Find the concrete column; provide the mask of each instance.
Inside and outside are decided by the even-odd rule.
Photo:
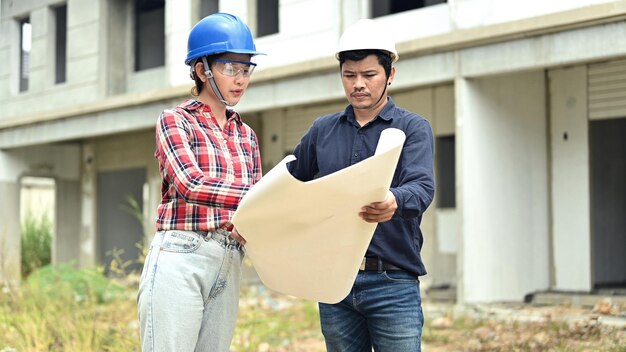
[[[67,28],[67,82],[73,84],[84,83],[97,84],[100,77],[99,67],[100,63],[100,52],[104,34],[108,29],[102,29],[101,17],[103,11],[100,1],[95,1],[89,2],[77,0],[68,0]],[[115,40],[122,42],[121,38],[116,38]],[[92,93],[92,97],[97,95]]]
[[[156,224],[155,220],[157,216],[157,208],[161,200],[161,177],[159,173],[158,164],[155,159],[154,162],[148,163],[147,170],[147,181],[148,185],[147,194],[143,194],[148,199],[144,199],[145,235],[144,244],[148,247],[156,231]]]
[[[456,77],[454,84],[455,106],[455,125],[456,129],[455,140],[455,150],[456,158],[455,165],[457,176],[457,185],[456,196],[458,235],[457,266],[457,304],[463,304],[466,302],[465,283],[465,245],[464,204],[466,203],[464,194],[465,184],[462,179],[465,172],[465,163],[463,162],[462,147],[465,143],[464,139],[469,138],[469,131],[465,132],[465,123],[471,119],[471,112],[473,102],[471,99],[471,85],[469,81],[462,77]],[[466,133],[468,136],[464,137]]]
[[[0,194],[2,194],[3,210],[0,214],[0,284],[6,281],[10,282],[19,280],[21,267],[20,258],[20,245],[21,231],[19,219],[19,186],[18,182],[14,182],[0,181]],[[2,166],[2,162],[0,162],[0,167]]]
[[[129,45],[129,40],[120,40],[120,38],[130,38],[129,29],[130,25],[129,20],[129,15],[132,4],[124,0],[109,0],[103,2],[103,8],[102,12],[105,19],[101,21],[102,31],[104,38],[100,41],[99,52],[99,80],[100,95],[104,96],[122,94],[126,92],[127,88],[127,73],[132,69],[129,63],[129,52],[133,48]]]
[[[82,268],[94,267],[97,263],[96,248],[97,243],[96,238],[96,186],[97,172],[96,167],[95,148],[92,143],[87,143],[82,146],[81,177],[81,219],[79,249],[79,266]]]
[[[0,150],[0,194],[2,198],[2,211],[0,211],[0,285],[6,282],[14,283],[19,281],[21,273],[20,250],[20,245],[21,231],[19,209],[19,187],[18,176],[23,168],[23,165],[11,153]]]
[[[0,62],[4,63],[0,67],[0,100],[3,100],[7,98],[12,94],[16,94],[17,90],[17,81],[19,74],[19,52],[16,51],[19,47],[17,44],[19,36],[18,34],[17,25],[11,21],[6,21],[0,20],[0,32],[4,34],[0,38]],[[7,113],[1,112],[0,111],[0,119]]]
[[[521,301],[526,294],[547,289],[549,285],[548,250],[548,199],[547,134],[545,90],[545,79],[542,70],[473,80],[462,78],[456,79],[457,139],[458,208],[462,240],[462,248],[459,259],[461,288],[459,292],[459,302],[470,302]]]
[[[551,120],[551,170],[552,220],[554,268],[554,278],[553,287],[558,290],[579,291],[588,291],[592,290],[591,268],[590,199],[588,122],[587,117],[587,69],[584,65],[572,68],[549,71]]]
[[[58,263],[79,260],[80,253],[78,244],[80,240],[80,231],[81,209],[80,205],[81,199],[80,191],[81,189],[79,179],[72,179],[58,178],[56,181],[56,214],[55,223],[56,227],[52,255],[52,263]]]

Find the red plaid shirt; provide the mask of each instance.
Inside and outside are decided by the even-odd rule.
[[[157,230],[186,230],[209,231],[221,228],[232,228],[230,220],[240,201],[251,186],[261,178],[261,163],[257,137],[251,128],[243,123],[239,114],[231,110],[226,111],[228,118],[223,131],[213,116],[209,106],[194,100],[187,100],[173,109],[162,111],[156,127],[157,146],[155,156],[158,160],[162,183],[161,189],[162,199],[157,211],[158,215],[156,223]]]

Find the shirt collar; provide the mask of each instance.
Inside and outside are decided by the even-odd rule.
[[[391,121],[393,118],[393,112],[396,106],[392,98],[389,96],[386,98],[388,99],[387,103],[381,112],[377,116],[386,121]],[[348,105],[340,117],[352,121],[356,121],[352,105]]]
[[[210,112],[211,110],[210,106],[199,101],[192,99],[187,99],[178,106],[190,112],[197,110],[205,112]],[[236,111],[231,109],[227,109],[226,112],[227,116],[227,120],[231,120],[234,119],[234,121],[241,125],[243,123],[240,115]]]

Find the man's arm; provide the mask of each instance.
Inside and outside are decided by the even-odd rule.
[[[311,181],[318,172],[317,163],[316,142],[317,126],[315,121],[302,138],[300,142],[293,151],[293,154],[297,159],[288,163],[287,167],[290,173],[296,178],[301,181]]]
[[[382,222],[390,220],[395,212],[407,219],[422,215],[430,204],[434,196],[434,181],[433,164],[434,152],[432,131],[427,120],[420,120],[406,131],[407,136],[400,159],[399,180],[398,186],[391,188],[385,200],[381,202],[372,203],[364,207],[360,215],[366,222]]]

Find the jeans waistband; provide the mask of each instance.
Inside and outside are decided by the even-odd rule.
[[[212,239],[223,245],[228,246],[233,246],[238,249],[242,249],[241,244],[231,237],[231,231],[226,230],[221,228],[213,231],[193,231],[202,237],[206,241]]]
[[[364,271],[404,271],[404,269],[398,267],[392,264],[385,261],[381,258],[377,257],[364,257],[361,263],[359,270]]]

